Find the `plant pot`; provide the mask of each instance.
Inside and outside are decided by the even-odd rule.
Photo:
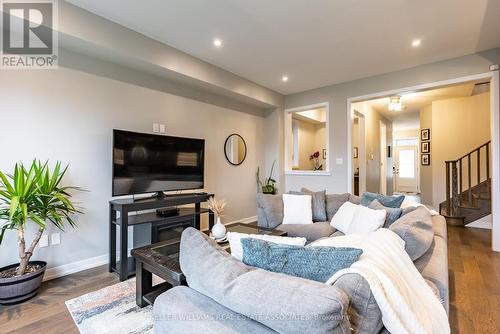
[[[30,261],[29,264],[34,265],[39,265],[42,267],[33,272],[20,276],[5,278],[0,278],[0,304],[5,305],[21,303],[35,296],[40,288],[47,267],[47,263],[42,261]],[[9,269],[18,267],[19,263],[0,268],[0,272]]]

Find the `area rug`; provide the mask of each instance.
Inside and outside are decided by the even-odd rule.
[[[140,309],[136,304],[135,297],[135,278],[87,294],[67,301],[66,305],[81,334],[93,334],[97,333],[104,334],[146,334],[153,333],[152,309],[151,305]]]

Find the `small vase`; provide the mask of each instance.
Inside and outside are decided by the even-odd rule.
[[[220,239],[224,238],[226,234],[226,230],[225,226],[221,223],[221,221],[219,217],[217,217],[217,221],[215,225],[212,228],[212,236],[216,239]]]

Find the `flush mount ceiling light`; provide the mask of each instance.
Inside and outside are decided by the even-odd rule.
[[[213,41],[214,46],[218,48],[222,46],[222,40],[221,40],[217,38]]]
[[[414,40],[413,40],[411,45],[415,48],[421,46],[421,41],[420,39],[416,39]]]
[[[287,82],[289,80],[288,76],[284,75],[283,77],[282,75],[282,80],[283,82]]]
[[[388,108],[389,111],[395,111],[393,112],[402,111],[403,108],[400,96],[392,96],[394,97],[390,97]]]

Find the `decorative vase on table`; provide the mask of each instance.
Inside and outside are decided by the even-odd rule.
[[[221,223],[220,217],[217,217],[217,219],[216,223],[212,228],[212,235],[216,240],[224,238],[226,234],[226,230],[225,226]]]

